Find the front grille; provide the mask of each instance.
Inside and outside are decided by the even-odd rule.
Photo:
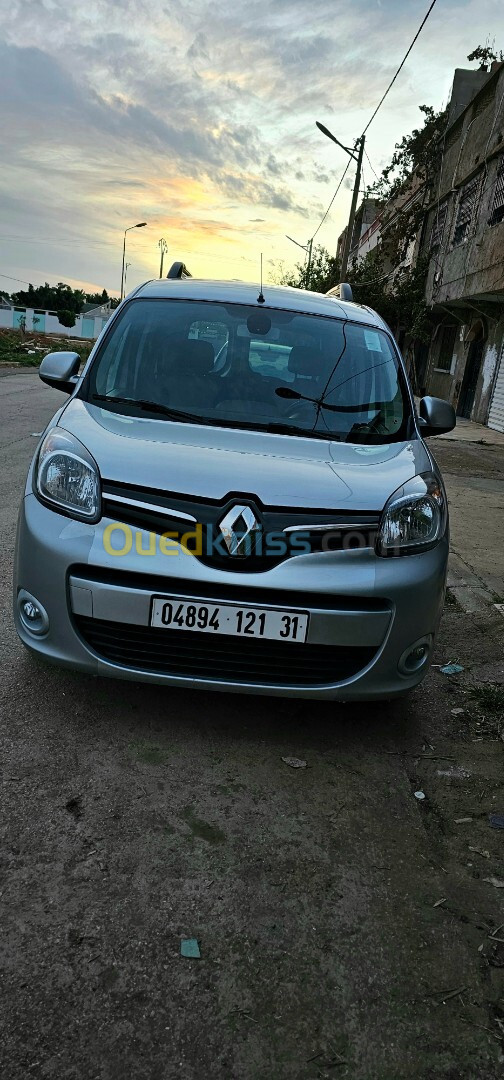
[[[286,559],[300,554],[374,547],[381,514],[375,511],[353,511],[345,510],[263,506],[256,496],[245,493],[228,493],[221,501],[187,496],[169,492],[161,492],[103,480],[103,514],[113,520],[158,535],[168,532],[181,536],[188,532],[193,534],[197,523],[201,531],[200,550],[195,549],[196,537],[191,537],[190,544],[197,560],[211,568],[233,572],[266,572]],[[226,512],[238,503],[252,506],[260,527],[249,553],[242,557],[233,557],[227,553],[218,527]],[[302,529],[302,537],[291,532],[293,528]]]
[[[245,640],[236,637],[156,628],[74,616],[76,626],[83,639],[99,657],[124,667],[151,673],[219,680],[237,684],[244,683],[278,686],[312,687],[340,682],[353,676],[369,664],[376,652],[376,647],[358,647],[307,645],[256,640]]]

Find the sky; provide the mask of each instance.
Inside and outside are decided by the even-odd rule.
[[[114,296],[120,289],[123,235],[127,227],[146,220],[147,227],[127,233],[128,290],[159,274],[161,237],[168,245],[164,274],[173,260],[183,260],[193,276],[257,280],[263,252],[265,281],[277,279],[282,265],[288,270],[304,255],[285,236],[306,245],[327,208],[346,163],[346,154],[316,129],[318,119],[348,145],[358,137],[399,64],[429,6],[429,0],[176,0],[12,0],[0,8],[0,121],[3,144],[0,183],[0,288],[13,291],[25,282],[64,281],[90,291],[105,288]],[[438,0],[428,22],[368,134],[363,186],[388,163],[396,142],[420,123],[419,105],[445,106],[456,67],[473,67],[466,55],[489,39],[504,48],[503,0]],[[351,171],[315,240],[333,253],[348,214],[353,180]]]

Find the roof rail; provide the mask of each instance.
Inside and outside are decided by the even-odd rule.
[[[172,265],[167,275],[167,279],[184,279],[192,277],[190,273],[187,269],[184,263],[180,261],[175,261]]]
[[[347,283],[342,282],[327,292],[326,295],[338,299],[346,301],[353,301],[353,294],[351,285]]]

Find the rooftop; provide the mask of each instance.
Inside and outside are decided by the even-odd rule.
[[[263,285],[264,304],[257,305],[261,286],[257,283],[250,283],[237,280],[228,281],[188,278],[186,279],[161,279],[149,281],[140,286],[130,297],[155,299],[162,298],[222,302],[258,306],[264,309],[279,309],[295,311],[306,314],[315,314],[360,322],[388,329],[379,315],[366,307],[319,293],[302,290],[286,286]]]

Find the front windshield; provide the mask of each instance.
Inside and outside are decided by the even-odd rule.
[[[98,405],[132,415],[150,415],[160,419],[179,419],[191,422],[266,430],[359,442],[389,442],[405,437],[410,408],[397,358],[388,336],[374,327],[336,318],[241,305],[193,301],[137,299],[127,303],[97,355],[81,394]]]

